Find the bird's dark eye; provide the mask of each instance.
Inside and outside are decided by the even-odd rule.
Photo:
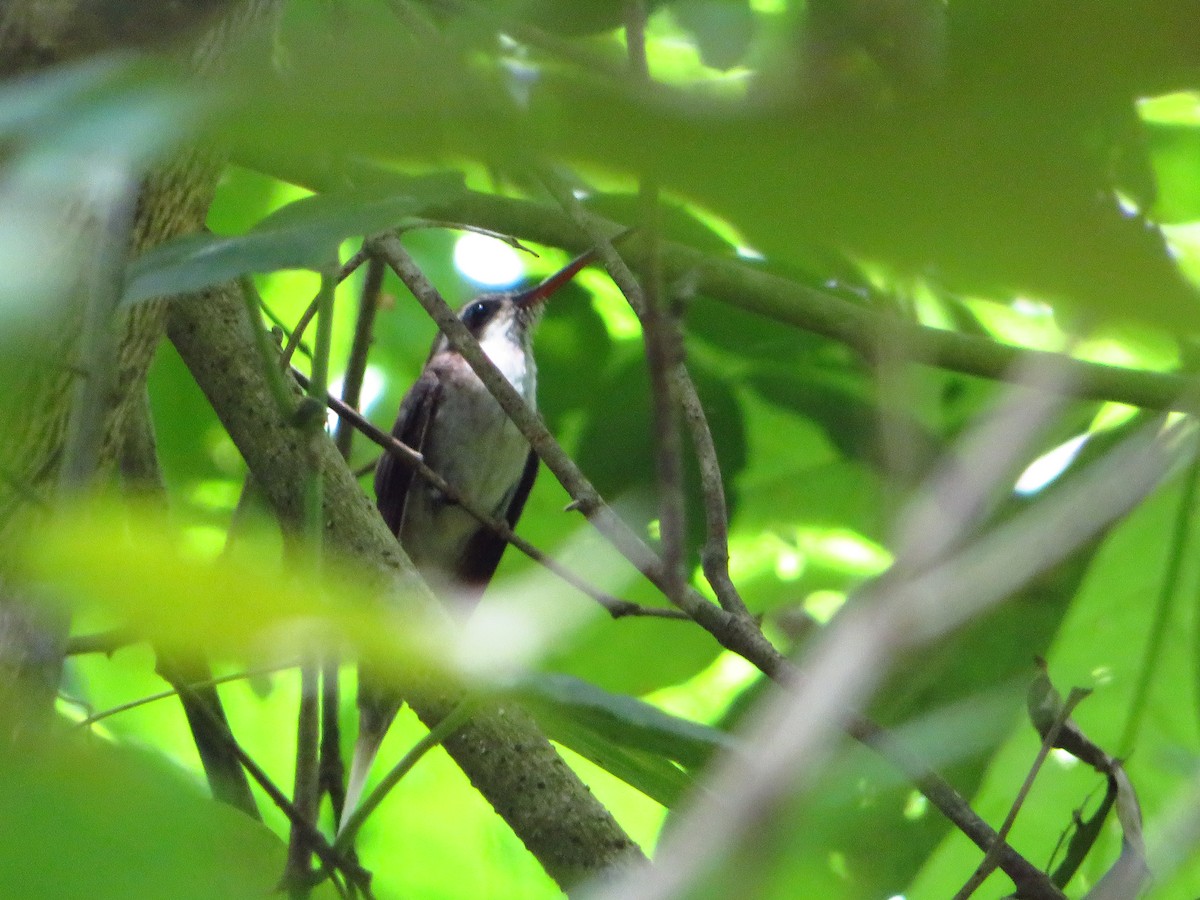
[[[460,316],[462,323],[475,334],[491,318],[495,311],[496,304],[481,300],[470,303],[462,312]]]

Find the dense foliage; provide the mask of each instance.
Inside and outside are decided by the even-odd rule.
[[[104,386],[77,392],[44,441],[2,441],[0,664],[12,643],[6,608],[70,610],[70,635],[54,720],[0,731],[0,894],[17,897],[252,897],[276,889],[288,857],[289,819],[254,782],[263,824],[210,799],[190,726],[162,678],[164,656],[205,652],[233,735],[266,776],[290,796],[297,759],[298,659],[326,652],[341,660],[341,751],[354,742],[356,654],[379,659],[402,691],[415,684],[523,706],[622,827],[658,866],[595,890],[608,896],[953,897],[984,857],[963,822],[1003,823],[1043,745],[1025,702],[1049,704],[1033,721],[1078,740],[1049,753],[1007,836],[1016,857],[1057,876],[1073,832],[1116,799],[1065,894],[1122,897],[1092,891],[1114,864],[1149,865],[1148,896],[1189,900],[1200,892],[1196,846],[1200,708],[1194,356],[1200,262],[1200,11],[1184,0],[900,0],[595,0],[564,5],[530,0],[292,0],[253,25],[222,27],[235,2],[204,4],[202,22],[155,20],[153,40],[102,2],[52,50],[12,44],[0,95],[0,373],[5,421],[28,421],[65,378]],[[626,225],[638,230],[616,247],[644,287],[648,329],[602,265],[585,271],[550,303],[536,336],[540,413],[553,436],[629,531],[604,526],[605,511],[543,467],[517,533],[596,591],[647,610],[668,608],[672,561],[711,616],[615,615],[511,546],[480,609],[460,633],[414,594],[400,619],[381,602],[368,538],[336,532],[339,482],[322,472],[320,418],[286,390],[256,411],[249,400],[310,306],[362,247],[377,254],[348,275],[295,349],[298,369],[340,393],[366,309],[374,316],[360,409],[386,431],[438,328],[369,239],[391,230],[452,307],[486,289],[540,277]],[[556,897],[562,880],[439,747],[419,759],[363,826],[356,848],[377,897]],[[136,414],[143,379],[113,337],[172,298],[195,321],[230,317],[217,286],[242,292],[266,341],[202,376],[176,314],[146,376],[158,468],[136,449]],[[138,218],[180,178],[218,172],[204,230],[180,236]],[[655,391],[683,400],[694,384],[720,466],[724,515],[688,416],[656,417]],[[376,780],[429,732],[407,708],[385,741]],[[357,434],[346,461],[367,496],[380,446]],[[1090,688],[1063,728],[1036,657],[1057,689]],[[38,19],[18,2],[0,16],[0,43]],[[728,524],[728,575],[749,612],[738,611],[721,579],[719,524]],[[976,896],[1010,894],[1015,863],[1008,858]],[[953,823],[937,809],[948,782],[972,807]],[[683,503],[682,557],[672,560],[672,498]],[[667,555],[648,579],[631,541]],[[81,465],[79,429],[96,416],[91,465]],[[332,841],[335,819],[325,799],[316,825]],[[342,875],[311,892],[336,897]]]

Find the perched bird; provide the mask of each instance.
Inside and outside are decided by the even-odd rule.
[[[479,508],[515,527],[537,474],[538,460],[528,443],[460,353],[439,334],[421,374],[403,400],[391,434],[422,454],[426,463]],[[507,543],[389,454],[384,456],[375,473],[377,508],[422,576],[451,607],[465,614],[474,606],[496,569]],[[482,295],[464,305],[457,315],[490,359],[530,406],[536,407],[536,368],[531,339],[546,300],[594,259],[594,252],[585,253],[533,289]],[[355,809],[373,759],[402,701],[393,693],[376,689],[369,674],[360,674],[358,738],[351,767],[342,819],[343,826]]]

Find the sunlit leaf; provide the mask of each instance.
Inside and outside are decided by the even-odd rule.
[[[343,561],[327,557],[320,572],[285,570],[270,540],[258,545],[251,537],[242,537],[237,551],[216,559],[195,553],[181,530],[168,524],[159,512],[148,509],[125,511],[116,506],[79,502],[70,517],[54,520],[22,546],[21,577],[80,609],[101,610],[157,646],[202,647],[214,653],[237,658],[293,659],[304,647],[351,648],[378,660],[382,671],[400,675],[412,665],[439,671],[454,640],[446,618],[408,598],[392,596],[384,606],[380,585],[369,585]]]

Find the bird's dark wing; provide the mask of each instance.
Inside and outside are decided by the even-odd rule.
[[[408,392],[402,402],[391,435],[418,452],[424,452],[424,445],[431,426],[441,389],[441,383],[434,373],[427,370]],[[376,502],[379,511],[393,533],[399,536],[402,528],[407,501],[414,477],[414,471],[389,453],[385,453],[376,468],[375,479]]]
[[[472,537],[466,548],[462,564],[458,574],[465,585],[483,590],[491,579],[507,544],[502,538],[487,528],[481,526]],[[510,501],[504,517],[511,528],[515,528],[538,472],[539,459],[531,448],[520,480]]]

